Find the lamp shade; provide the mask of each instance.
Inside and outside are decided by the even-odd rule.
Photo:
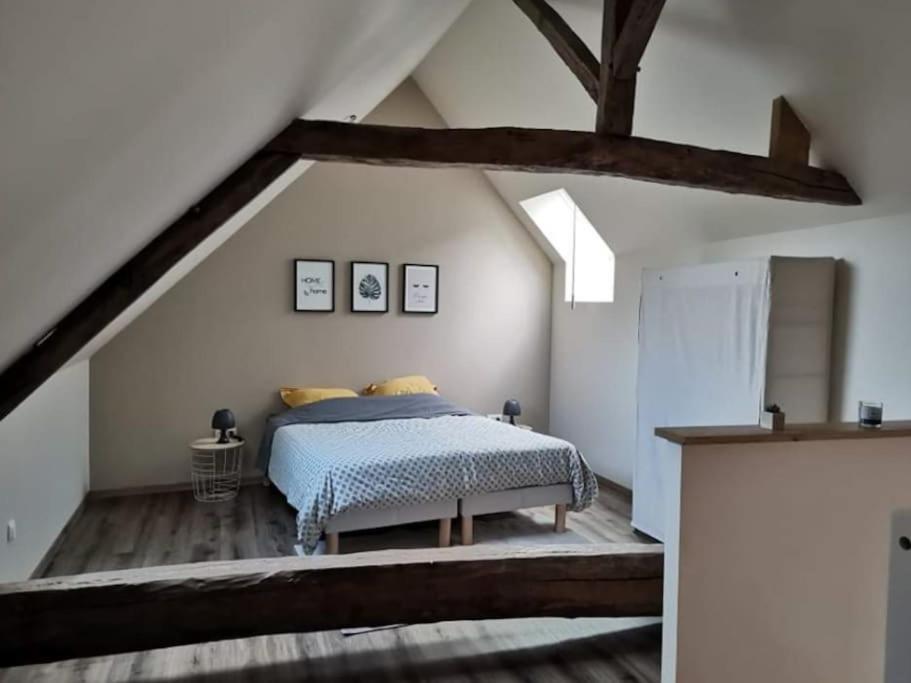
[[[236,424],[235,416],[231,410],[227,409],[220,409],[214,413],[211,424],[212,428],[221,432],[219,439],[219,443],[228,443],[227,430],[235,428]]]
[[[503,415],[509,417],[512,424],[515,424],[515,417],[521,415],[521,407],[519,401],[515,399],[508,399],[503,406]]]

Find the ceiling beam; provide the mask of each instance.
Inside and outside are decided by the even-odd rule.
[[[604,136],[580,131],[510,128],[464,129],[432,129],[305,120],[300,119],[286,129],[266,148],[279,153],[296,155],[311,160],[429,168],[462,167],[490,170],[615,176],[657,183],[808,202],[842,205],[856,205],[862,202],[844,178],[836,172],[812,167],[801,167],[763,157],[633,137]]]
[[[809,154],[811,139],[809,132],[784,97],[780,96],[773,101],[771,127],[769,157],[774,160],[778,161],[809,165]]]
[[[604,617],[661,616],[663,588],[663,550],[659,544],[608,544],[524,548],[497,546],[385,551],[344,556],[296,557],[191,564],[91,574],[0,585],[0,668],[228,639],[404,623],[413,624],[457,620],[544,617]]]
[[[602,43],[598,106],[596,118],[596,131],[601,134],[609,135],[628,136],[632,134],[637,76],[640,62],[664,4],[664,0],[605,0],[602,24]]]
[[[556,11],[544,0],[514,0],[515,4],[522,10],[548,41],[561,59],[570,69],[595,102],[598,101],[600,66],[598,60],[585,44]]]
[[[34,345],[0,374],[0,421],[5,417],[37,388],[63,366],[119,315],[123,312],[185,256],[245,206],[296,162],[297,156],[264,149],[258,151],[209,193],[137,253],[78,304]]]

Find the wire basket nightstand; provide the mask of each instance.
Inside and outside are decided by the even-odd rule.
[[[234,439],[224,444],[218,443],[216,438],[210,437],[196,440],[190,444],[192,453],[191,478],[195,500],[202,502],[218,502],[232,500],[237,496],[241,480],[244,439]]]

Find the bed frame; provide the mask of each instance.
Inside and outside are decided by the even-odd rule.
[[[551,505],[555,505],[555,515],[554,532],[561,533],[565,531],[567,506],[573,499],[573,490],[570,484],[561,484],[557,485],[529,487],[475,495],[460,499],[459,504],[459,512],[461,520],[461,539],[463,545],[473,545],[473,520],[475,516],[512,511],[521,509]]]
[[[461,541],[463,545],[473,545],[473,521],[475,516],[549,505],[555,505],[554,531],[560,533],[565,532],[567,506],[573,499],[572,487],[568,484],[558,485],[529,487],[476,495],[464,498],[395,508],[371,509],[362,509],[345,512],[332,518],[326,525],[325,554],[338,554],[340,549],[340,534],[345,532],[386,527],[435,520],[439,522],[438,547],[448,547],[451,543],[451,522],[457,516],[461,518]]]

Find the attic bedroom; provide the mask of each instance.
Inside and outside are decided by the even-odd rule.
[[[755,4],[708,0],[306,0],[157,2],[6,0],[0,11],[0,504],[0,681],[255,680],[473,680],[695,682],[911,681],[911,371],[911,323],[901,302],[911,293],[911,211],[903,168],[911,95],[902,89],[911,7],[811,0]]]

